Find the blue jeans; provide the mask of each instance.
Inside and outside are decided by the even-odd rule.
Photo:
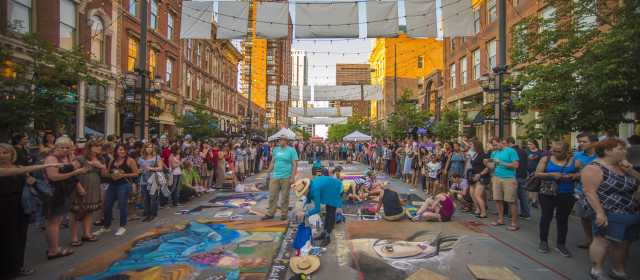
[[[116,201],[118,202],[119,214],[119,222],[121,227],[126,226],[127,222],[128,197],[131,191],[131,185],[126,182],[120,183],[110,184],[105,193],[104,225],[104,228],[110,228],[112,222],[113,212],[113,207]]]
[[[172,205],[176,207],[179,202],[180,196],[180,181],[181,175],[173,175],[173,183],[171,191],[171,195]]]
[[[152,216],[157,216],[160,190],[157,190],[155,194],[150,194],[148,189],[149,185],[145,185],[141,187],[141,189],[144,201],[144,210],[143,214],[145,217]]]
[[[526,217],[530,217],[531,216],[530,209],[530,205],[528,199],[528,193],[526,189],[525,190],[526,179],[522,178],[517,178],[517,195],[519,203],[520,216]]]
[[[403,162],[400,158],[396,159],[396,175],[397,177],[401,177],[401,172],[403,168]]]

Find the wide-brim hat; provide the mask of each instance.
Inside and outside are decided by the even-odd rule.
[[[300,197],[307,194],[308,190],[309,190],[310,180],[305,178],[306,179],[302,179],[298,180],[292,184],[291,188],[293,189],[296,195],[296,196]]]
[[[296,274],[303,274],[308,275],[314,272],[319,269],[320,265],[320,260],[318,256],[308,255],[310,256],[295,257],[291,257],[289,264],[291,270]]]

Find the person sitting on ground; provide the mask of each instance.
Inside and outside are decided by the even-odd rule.
[[[417,211],[415,216],[411,218],[414,221],[430,221],[445,222],[450,221],[455,211],[455,206],[453,200],[445,193],[441,193],[433,197],[428,197],[423,204],[419,210]]]
[[[337,166],[333,169],[332,173],[335,178],[341,181],[343,180],[342,177],[342,172],[343,168],[341,166]]]
[[[461,177],[460,174],[453,174],[452,176],[450,189],[449,190],[449,195],[457,201],[461,203],[463,207],[463,211],[468,212],[471,210],[471,204],[470,206],[471,199],[469,195],[469,185],[468,180]]]
[[[406,216],[402,201],[401,201],[397,192],[388,187],[388,184],[383,184],[379,196],[376,212],[380,213],[381,206],[383,210],[381,214],[382,218],[388,221],[397,221],[402,219]]]
[[[204,190],[200,183],[200,178],[198,174],[191,161],[186,161],[183,163],[182,176],[180,181],[181,185],[181,201],[184,202],[188,201],[193,196],[200,197]]]
[[[297,214],[298,219],[307,218],[313,215],[320,213],[321,205],[325,205],[325,210],[324,229],[322,234],[314,239],[318,240],[322,240],[320,247],[326,247],[330,242],[330,236],[336,221],[336,210],[342,206],[342,194],[343,188],[341,182],[335,178],[330,176],[315,176],[311,181],[304,179],[293,184],[292,187],[298,197],[306,196],[305,206],[312,203],[314,206],[308,210],[300,209]]]

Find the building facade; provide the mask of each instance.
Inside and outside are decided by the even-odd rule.
[[[342,85],[371,85],[371,70],[369,64],[336,64],[336,79],[335,84],[339,86]],[[352,107],[353,113],[353,117],[360,119],[365,118],[369,118],[371,114],[371,101],[365,100],[361,100],[359,101],[342,101],[332,104],[334,106],[343,107],[345,106]]]
[[[371,103],[370,117],[372,121],[385,120],[394,110],[394,104],[405,92],[410,94],[410,98],[421,104],[420,96],[424,94],[424,77],[439,69],[443,69],[443,46],[442,41],[430,38],[424,39],[410,38],[403,34],[396,38],[390,38],[376,39],[373,43],[372,51],[369,57],[369,65],[371,69],[371,84],[382,86],[383,99]]]

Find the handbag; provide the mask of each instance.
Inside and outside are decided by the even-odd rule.
[[[546,179],[541,181],[539,193],[543,195],[554,196],[558,195],[557,194],[558,184],[557,180],[553,179]],[[569,158],[565,162],[562,167],[560,173],[562,173],[568,164],[573,159]],[[547,166],[550,159],[548,156],[546,164]],[[545,172],[546,170],[546,166],[545,167]]]
[[[540,192],[541,187],[542,185],[543,179],[536,176],[534,175],[536,174],[532,174],[526,179],[525,184],[525,189],[529,192]],[[547,157],[545,164],[544,170],[546,170],[548,163],[550,159],[551,158]]]

